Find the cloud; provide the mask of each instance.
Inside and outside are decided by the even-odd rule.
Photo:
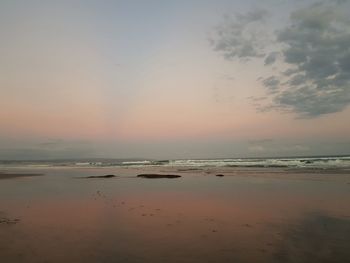
[[[315,118],[322,115],[343,111],[350,103],[350,1],[320,1],[291,12],[288,24],[275,31],[275,42],[271,40],[269,48],[276,48],[263,58],[265,66],[271,65],[279,59],[288,69],[276,75],[261,79],[263,85],[267,91],[267,95],[271,98],[272,104],[260,107],[260,111],[275,110],[297,113],[301,117]],[[266,13],[257,14],[254,16],[252,12],[245,15],[236,16],[234,20],[226,23],[218,33],[218,38],[213,42],[214,50],[222,52],[226,59],[236,59],[258,57],[262,58],[267,44],[266,39],[254,30],[247,34],[247,28],[250,24],[266,20]]]
[[[253,144],[259,144],[270,143],[274,142],[274,140],[269,138],[265,138],[263,139],[259,139],[249,140],[248,143]]]
[[[264,61],[265,66],[266,65],[270,65],[274,63],[277,59],[279,54],[279,52],[270,52],[268,56],[267,55]]]
[[[276,153],[283,155],[299,154],[300,155],[310,151],[311,150],[309,146],[301,143],[297,143],[292,141],[288,142],[283,141],[279,140],[266,138],[267,139],[260,139],[250,140],[249,139],[247,149],[248,147],[248,152],[256,154],[258,154],[262,153],[272,155],[270,156],[276,155]]]
[[[277,38],[279,42],[286,46],[282,51],[285,63],[293,68],[283,73],[287,77],[287,81],[289,85],[274,98],[274,102],[277,106],[290,109],[302,116],[307,117],[316,117],[325,114],[337,112],[341,111],[350,104],[350,23],[347,14],[341,10],[346,10],[343,2],[320,2],[296,11],[291,14],[289,25],[281,30],[277,34]]]
[[[307,76],[303,74],[299,74],[292,76],[289,80],[288,82],[290,86],[299,86],[306,82],[307,80]]]
[[[299,113],[303,117],[312,117],[319,116],[323,114],[333,113],[338,112],[343,110],[345,106],[349,104],[350,100],[349,91],[345,89],[335,89],[334,91],[328,90],[318,90],[317,88],[308,86],[303,86],[296,89],[288,89],[277,95],[274,99],[275,103],[279,105],[277,107],[287,109],[289,108]]]
[[[275,77],[277,76],[271,76],[267,78],[262,80],[263,85],[268,89],[270,94],[272,93],[276,93],[277,92],[279,88],[280,80]]]
[[[254,146],[249,146],[248,149],[249,152],[254,153],[260,153],[265,152],[265,148],[263,146],[259,145],[252,145]]]
[[[5,144],[0,142],[0,159],[7,160],[27,160],[50,159],[63,159],[81,157],[91,157],[94,153],[94,149],[90,142],[81,140],[71,140],[67,141],[62,139],[48,139],[41,141],[34,141],[20,142],[13,141]]]
[[[298,69],[288,68],[290,69],[288,69],[285,71],[281,73],[285,76],[290,76],[298,72]]]
[[[48,140],[38,143],[37,146],[39,148],[57,148],[55,147],[60,146],[65,142],[61,139],[48,139]]]
[[[296,145],[290,150],[293,150],[301,152],[306,151],[304,152],[309,151],[310,151],[310,147],[303,145]]]
[[[264,41],[262,41],[263,35],[259,29],[262,23],[267,16],[268,12],[262,9],[256,9],[244,14],[237,14],[234,16],[225,16],[223,23],[216,28],[214,36],[210,38],[210,43],[214,51],[216,51],[222,54],[224,58],[229,60],[237,58],[242,59],[248,59],[256,57],[263,57],[264,55],[263,49],[264,45]]]

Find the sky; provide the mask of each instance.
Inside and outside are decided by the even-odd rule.
[[[350,154],[350,1],[344,0],[245,0],[192,0],[66,1],[2,0],[0,6],[0,159],[119,158],[154,158],[158,159],[330,155]]]

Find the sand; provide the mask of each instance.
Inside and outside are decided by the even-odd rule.
[[[46,174],[40,177],[19,177],[15,180],[0,180],[0,254],[1,262],[179,262],[347,262],[350,258],[350,174],[343,171],[303,171],[276,169],[207,168],[197,169],[164,167],[82,168],[56,168],[10,169],[5,174]],[[138,178],[138,174],[173,174],[182,176],[176,179],[160,178],[149,179]],[[76,177],[102,176],[99,180],[74,180]],[[110,174],[117,176],[117,180],[103,176]]]

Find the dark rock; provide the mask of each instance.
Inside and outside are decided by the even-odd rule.
[[[43,174],[29,173],[6,173],[0,172],[0,179],[9,179],[21,177],[30,177],[39,176],[43,176]]]
[[[218,174],[215,176],[220,177],[224,177],[224,175],[222,174]]]
[[[152,179],[161,178],[177,178],[181,177],[180,175],[176,175],[164,174],[140,174],[138,175],[137,176],[137,177],[146,178]]]
[[[96,176],[92,176],[82,177],[85,178],[113,178],[117,176],[110,174],[108,175]]]

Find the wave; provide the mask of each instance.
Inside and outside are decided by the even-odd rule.
[[[209,167],[240,167],[263,168],[314,168],[325,169],[350,168],[350,156],[343,156],[341,157],[320,157],[286,158],[237,158],[215,159],[188,159],[166,160],[151,160],[125,161],[118,163],[109,164],[105,163],[101,166],[135,166],[139,167],[148,166],[158,166],[181,167],[190,167],[194,168]],[[93,166],[97,164],[89,163]]]
[[[344,157],[319,157],[297,158],[272,158],[256,159],[258,158],[250,159],[204,159],[198,160],[194,159],[174,160],[169,162],[169,166],[179,166],[202,167],[255,167],[298,168],[350,168],[350,159],[349,155]]]
[[[236,158],[214,159],[188,159],[166,160],[128,160],[106,159],[79,161],[70,160],[60,161],[0,161],[0,166],[25,166],[38,167],[65,166],[88,167],[102,167],[125,166],[134,166],[138,167],[151,166],[187,167],[194,169],[204,167],[238,167],[267,168],[304,168],[327,169],[350,169],[350,156],[344,156],[336,157],[314,157],[292,158]]]

